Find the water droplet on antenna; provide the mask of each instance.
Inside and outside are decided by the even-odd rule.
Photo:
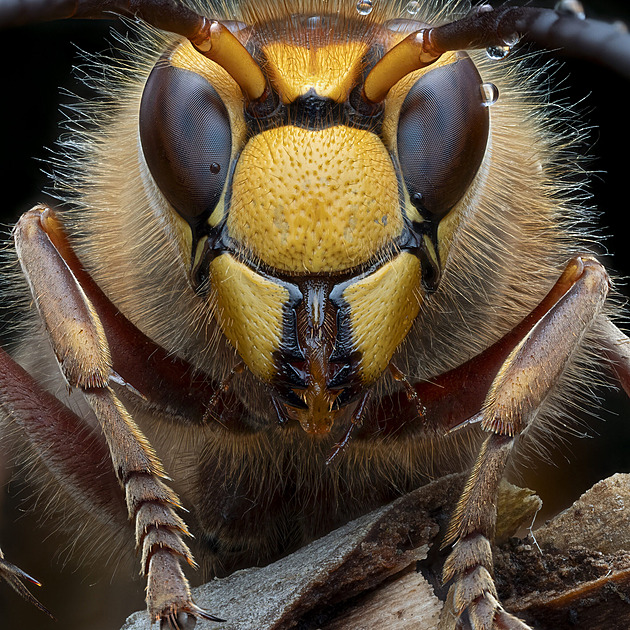
[[[586,17],[584,7],[579,0],[559,0],[556,4],[554,8],[559,13],[566,15],[572,15],[579,19],[585,19]]]

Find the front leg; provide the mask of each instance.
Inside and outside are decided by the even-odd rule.
[[[608,277],[603,267],[592,258],[576,258],[570,262],[558,283],[568,283],[569,288],[545,314],[508,356],[495,377],[482,409],[482,427],[487,434],[452,520],[445,544],[454,543],[453,549],[445,564],[444,582],[452,581],[445,610],[440,623],[440,630],[448,630],[461,627],[465,612],[473,630],[526,630],[528,626],[503,610],[499,603],[492,575],[493,566],[490,542],[494,536],[498,487],[513,446],[515,437],[536,421],[537,414],[548,397],[560,381],[587,331],[597,318],[605,301],[609,287]]]
[[[189,587],[180,565],[182,559],[194,566],[194,560],[183,538],[189,535],[186,525],[176,512],[181,506],[178,497],[163,481],[166,475],[158,456],[108,384],[112,371],[108,340],[95,310],[68,263],[55,245],[61,234],[61,228],[53,212],[49,208],[37,207],[21,217],[14,232],[18,257],[61,369],[69,385],[82,390],[100,425],[106,440],[117,477],[124,490],[129,517],[135,523],[136,543],[142,554],[142,573],[148,577],[147,604],[151,618],[176,627],[178,615],[185,614],[216,619],[192,603]]]

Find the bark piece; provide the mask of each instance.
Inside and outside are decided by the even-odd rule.
[[[549,543],[559,549],[567,550],[573,547],[583,546],[604,553],[613,553],[619,550],[630,550],[630,474],[618,473],[596,484],[582,495],[573,505],[536,531],[536,539],[539,544]]]
[[[495,570],[499,595],[506,609],[529,622],[537,630],[572,630],[576,628],[587,628],[591,630],[627,630],[630,626],[630,553],[624,552],[608,555],[582,547],[563,552],[547,545],[540,548],[532,544],[525,544],[520,541],[513,541],[495,553]]]
[[[426,557],[429,546],[446,526],[465,480],[465,475],[455,475],[435,481],[392,503],[352,522],[275,563],[263,568],[246,569],[221,580],[214,580],[194,590],[193,597],[197,604],[228,621],[220,625],[200,620],[196,629],[247,630],[282,630],[290,628],[334,630],[358,630],[381,627],[396,630],[419,627],[428,630],[435,628],[441,604],[422,575],[415,572],[416,562]],[[530,523],[541,502],[532,492],[503,483],[499,505],[499,521],[506,536]],[[129,618],[123,630],[149,630],[146,612],[139,612]]]
[[[585,493],[569,508],[534,532],[535,540],[525,541],[512,541],[495,551],[495,568],[500,596],[506,608],[529,621],[538,630],[571,630],[577,627],[592,630],[627,630],[630,626],[630,474],[617,474],[598,483]]]

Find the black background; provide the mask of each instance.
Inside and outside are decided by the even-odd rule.
[[[107,48],[110,22],[77,22],[46,24],[6,31],[1,34],[2,62],[0,97],[0,183],[0,222],[8,226],[23,212],[47,196],[42,192],[47,184],[39,160],[47,158],[58,134],[59,104],[70,99],[60,96],[59,87],[87,95],[84,87],[75,83],[71,75],[72,66],[77,62],[77,48],[97,52]],[[618,282],[621,292],[630,297],[626,276],[630,276],[630,247],[627,234],[630,130],[629,85],[611,71],[590,63],[567,61],[558,76],[564,77],[562,97],[581,104],[587,124],[594,128],[588,153],[594,157],[590,167],[599,173],[590,183],[595,205],[602,211],[600,227],[606,235],[606,263],[621,276]],[[626,422],[630,406],[623,397],[611,395],[607,403],[606,425],[599,424],[590,432],[603,434],[598,439],[579,440],[567,451],[556,450],[553,454],[554,464],[538,464],[533,480],[550,497],[555,496],[559,506],[567,503],[595,479],[620,470],[630,471],[630,423]],[[630,8],[626,0],[596,0],[587,9],[588,16],[609,19],[617,18],[630,24]],[[27,622],[30,612],[21,612],[19,628],[54,628],[36,616],[32,626]],[[5,592],[0,597],[0,615],[7,598]],[[93,620],[75,627],[97,627]],[[124,610],[114,614],[114,619],[122,619]],[[66,570],[63,580],[73,580]],[[536,2],[540,6],[552,6],[552,3]],[[114,627],[113,623],[105,622],[103,627]],[[545,479],[553,479],[553,484],[546,484]],[[12,608],[16,598],[9,597]]]

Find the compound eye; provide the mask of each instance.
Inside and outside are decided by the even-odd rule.
[[[481,78],[472,60],[465,56],[450,64],[428,71],[413,86],[404,100],[400,114],[397,139],[398,143],[398,153],[404,180],[412,202],[426,217],[440,221],[464,195],[475,176],[483,158],[488,138],[489,122],[488,107],[484,104]]]
[[[194,72],[161,63],[152,70],[143,93],[139,117],[140,138],[145,159],[153,178],[166,198],[179,214],[193,226],[198,226],[208,218],[218,203],[227,177],[231,152],[231,134],[228,113],[218,93],[205,78]]]

